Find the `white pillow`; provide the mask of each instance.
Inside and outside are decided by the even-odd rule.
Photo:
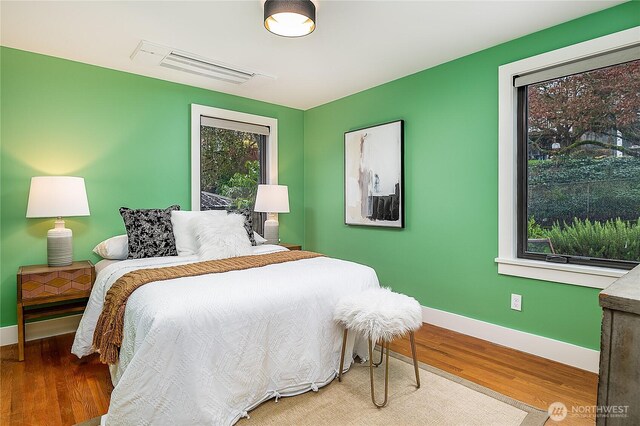
[[[223,210],[193,211],[179,211],[175,210],[171,212],[171,219],[177,252],[179,256],[190,256],[198,254],[198,247],[193,228],[190,223],[194,219],[200,217],[208,217],[223,218],[227,216],[227,212]]]
[[[244,227],[244,216],[235,214],[231,214],[222,218],[214,216],[200,216],[192,219],[191,224],[194,233],[198,244],[198,254],[203,260],[222,259],[232,257],[247,255],[251,253],[251,243],[247,237],[246,231]]]
[[[261,236],[261,235],[254,231],[254,240],[256,241],[256,245],[262,245],[267,242],[267,240]]]
[[[98,244],[93,250],[93,252],[105,259],[116,260],[125,260],[128,256],[128,238],[126,234],[112,237]]]

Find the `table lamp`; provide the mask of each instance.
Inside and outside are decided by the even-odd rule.
[[[72,230],[65,227],[65,223],[62,217],[75,216],[86,216],[90,215],[84,179],[79,177],[55,176],[43,176],[41,177],[32,177],[30,187],[26,218],[44,218],[57,217],[54,228],[49,230],[47,234],[47,254],[49,266],[66,266],[72,263]]]
[[[288,187],[284,185],[264,185],[262,184],[258,186],[254,210],[257,212],[266,212],[268,217],[264,224],[264,237],[269,244],[279,244],[279,225],[276,213],[289,213]]]

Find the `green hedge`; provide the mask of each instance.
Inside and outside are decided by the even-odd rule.
[[[539,226],[534,219],[530,217],[528,225],[529,238],[548,238],[553,245],[555,252],[559,254],[573,255],[622,260],[640,261],[640,218],[633,222],[618,219],[601,222],[595,221],[575,219],[569,224],[565,223],[561,226],[558,222],[549,229],[545,229]]]
[[[576,181],[589,180],[603,181],[612,179],[617,180],[621,180],[632,179],[640,177],[640,158],[636,157],[606,157],[601,159],[587,158],[578,159],[561,157],[557,159],[547,160],[529,160],[529,184],[545,184],[551,181],[558,183],[572,183]]]
[[[529,208],[528,215],[536,218],[537,224],[549,229],[555,223],[573,223],[574,218],[586,219],[603,222],[613,218],[636,221],[640,215],[640,158],[624,157],[608,157],[600,159],[574,159],[530,160],[529,165]]]

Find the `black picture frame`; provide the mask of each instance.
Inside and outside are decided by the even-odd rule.
[[[347,131],[344,134],[344,223],[351,226],[364,226],[403,229],[405,225],[404,160],[404,120],[397,120]]]

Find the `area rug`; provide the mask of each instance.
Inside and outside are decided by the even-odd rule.
[[[343,375],[342,382],[335,381],[316,392],[308,392],[298,396],[267,401],[249,413],[250,419],[241,419],[237,426],[268,425],[376,425],[520,425],[524,426],[543,425],[548,417],[547,413],[486,388],[420,362],[421,389],[416,389],[414,370],[410,359],[394,353],[389,367],[389,401],[387,406],[381,409],[376,408],[371,401],[368,364],[353,364],[349,371]],[[375,369],[376,395],[380,402],[384,395],[384,364]]]
[[[335,381],[316,392],[309,392],[297,396],[267,401],[249,413],[250,419],[240,419],[237,426],[270,425],[299,425],[303,424],[351,426],[360,425],[477,425],[542,426],[548,418],[547,412],[535,408],[464,379],[425,364],[420,363],[421,388],[416,390],[414,370],[409,358],[394,353],[390,359],[389,374],[389,404],[380,410],[371,403],[368,364],[353,364],[349,371],[343,375],[342,382]],[[375,369],[378,399],[382,400],[384,389],[384,364]],[[99,425],[101,421],[97,418],[77,426]]]

